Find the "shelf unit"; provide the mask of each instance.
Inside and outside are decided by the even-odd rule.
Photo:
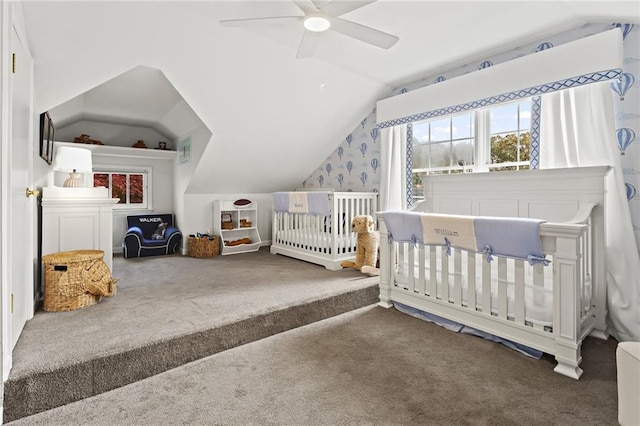
[[[257,205],[253,203],[247,207],[239,208],[233,205],[233,201],[215,200],[213,203],[213,229],[215,235],[220,235],[222,241],[221,246],[221,254],[224,255],[257,251],[259,249],[261,242],[257,226]],[[233,246],[227,246],[224,242],[239,240],[244,238],[249,238],[252,243],[241,244]],[[222,229],[223,216],[231,220],[232,228],[228,229]],[[251,226],[241,226],[245,221],[249,222]]]

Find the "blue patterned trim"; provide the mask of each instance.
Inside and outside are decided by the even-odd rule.
[[[539,164],[540,132],[541,106],[541,96],[534,96],[532,99],[531,122],[530,137],[530,165],[531,169],[539,169]]]
[[[413,134],[412,123],[407,123],[406,144],[406,186],[407,208],[410,208],[412,204],[413,186],[412,174],[413,138]]]
[[[612,79],[619,77],[622,73],[622,69],[612,69],[570,78],[565,80],[549,83],[482,99],[468,103],[447,107],[397,119],[391,120],[377,124],[377,128],[385,128],[423,120],[439,116],[446,115],[479,108],[494,104],[518,99],[540,94],[552,92],[569,88]]]

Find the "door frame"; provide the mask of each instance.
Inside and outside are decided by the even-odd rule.
[[[28,44],[25,30],[22,3],[4,0],[0,0],[0,19],[2,31],[0,33],[0,54],[2,59],[0,68],[0,215],[0,304],[2,311],[0,318],[0,350],[1,354],[0,371],[2,382],[0,397],[4,398],[4,385],[12,365],[11,330],[11,259],[9,255],[11,251],[9,236],[11,203],[11,182],[12,168],[10,160],[10,143],[12,139],[12,106],[11,83],[12,63],[11,59],[13,34],[14,28],[28,57],[22,63],[29,63],[31,68],[31,80],[29,84],[29,126],[27,154],[28,158],[28,179],[30,188],[34,180],[33,161],[35,144],[34,139],[34,102],[33,61]],[[27,214],[28,231],[27,256],[29,267],[27,271],[27,281],[34,278],[32,264],[35,260],[35,222],[37,205],[35,201],[29,208]],[[27,304],[27,321],[35,312],[31,299]],[[26,295],[33,291],[33,282],[24,282]],[[2,403],[0,399],[0,415],[2,412]]]

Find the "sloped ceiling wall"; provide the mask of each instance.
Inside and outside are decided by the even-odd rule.
[[[186,191],[197,193],[267,192],[295,188],[334,150],[359,121],[369,113],[376,100],[408,81],[414,81],[446,65],[464,64],[469,57],[485,54],[584,23],[594,19],[639,21],[637,2],[581,2],[577,1],[533,2],[456,1],[450,2],[381,0],[343,16],[348,19],[400,36],[400,41],[392,48],[384,51],[334,33],[324,35],[313,58],[296,61],[295,52],[303,30],[300,25],[259,25],[247,30],[221,27],[219,19],[302,14],[292,1],[107,2],[47,1],[27,1],[23,4],[29,42],[35,62],[36,113],[50,110],[140,65],[160,70],[212,135]],[[148,117],[136,108],[125,108],[131,119],[147,124]],[[191,130],[174,130],[180,123],[176,121],[162,130],[183,137]],[[107,100],[100,114],[110,115]],[[160,128],[163,121],[147,125]]]

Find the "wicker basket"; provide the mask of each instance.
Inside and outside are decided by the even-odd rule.
[[[116,287],[117,279],[112,279],[110,271],[103,260],[104,252],[100,250],[78,250],[51,254],[43,256],[45,283],[43,310],[52,312],[68,311],[95,304],[99,301],[100,296],[110,296],[116,293]]]
[[[210,258],[219,255],[220,249],[220,239],[218,236],[214,236],[212,240],[208,238],[197,238],[189,237],[188,242],[188,256],[196,258]]]

